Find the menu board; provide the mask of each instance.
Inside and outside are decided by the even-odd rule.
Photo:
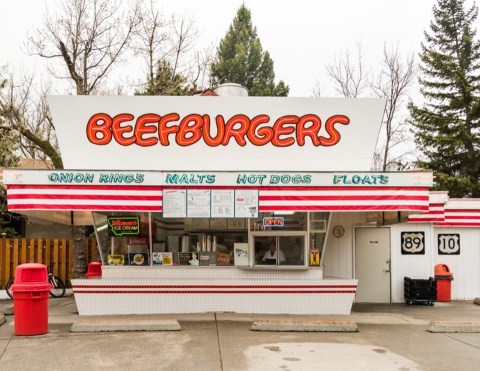
[[[235,190],[211,190],[211,218],[230,218],[234,217],[235,207],[234,199]]]
[[[167,189],[163,191],[163,216],[166,218],[185,218],[187,209],[186,204],[186,198],[187,190],[177,190]]]
[[[258,217],[258,190],[235,190],[235,218],[254,218]]]
[[[187,195],[187,216],[190,218],[206,218],[210,217],[210,190],[188,190]]]

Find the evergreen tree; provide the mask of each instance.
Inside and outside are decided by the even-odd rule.
[[[251,13],[243,4],[238,10],[236,15],[228,31],[225,36],[220,42],[217,52],[216,60],[211,64],[211,75],[213,84],[218,85],[224,83],[237,83],[247,88],[250,96],[287,96],[290,88],[282,81],[275,85],[275,81],[274,64],[267,50],[264,52],[257,34],[256,28],[252,26]]]
[[[433,8],[434,19],[430,26],[430,33],[425,32],[425,41],[422,45],[420,70],[421,74],[419,81],[425,102],[422,108],[410,102],[409,107],[412,119],[417,147],[423,152],[424,158],[418,163],[422,167],[430,169],[434,172],[437,189],[448,190],[451,197],[480,197],[479,177],[480,173],[480,44],[476,37],[474,26],[478,13],[478,8],[474,5],[469,9],[465,9],[464,0],[439,0]]]
[[[191,95],[193,92],[188,88],[187,78],[179,74],[176,74],[168,61],[161,61],[159,64],[153,80],[150,80],[144,92],[135,92],[136,95],[165,95],[176,96]]]

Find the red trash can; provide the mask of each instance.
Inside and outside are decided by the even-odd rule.
[[[446,264],[436,264],[435,267],[435,276],[437,283],[437,302],[451,302],[451,282],[453,279],[453,275],[449,268]]]
[[[102,263],[100,262],[90,262],[88,265],[88,270],[84,277],[89,278],[96,277],[98,278],[102,276]]]
[[[15,276],[15,280],[12,287],[14,306],[14,331],[15,335],[40,335],[48,332],[48,305],[49,293],[51,286],[48,282],[48,272],[46,266],[38,263],[30,263],[17,266]]]

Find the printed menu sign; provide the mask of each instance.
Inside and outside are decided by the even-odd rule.
[[[187,212],[186,203],[186,198],[187,190],[177,190],[167,189],[163,191],[163,216],[166,218],[186,218],[186,210]]]
[[[210,218],[210,190],[188,190],[187,195],[187,217],[192,218]]]
[[[258,190],[235,190],[235,218],[254,218],[258,217]]]
[[[211,190],[211,218],[233,218],[235,210],[234,197],[234,190]]]
[[[140,221],[138,216],[126,216],[124,217],[108,217],[107,221],[108,225],[108,231],[110,236],[115,236],[119,237],[127,235],[140,235]]]

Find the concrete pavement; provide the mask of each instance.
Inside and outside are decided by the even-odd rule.
[[[480,321],[480,306],[467,302],[436,303],[434,307],[417,305],[409,306],[403,304],[381,305],[356,304],[350,316],[325,316],[253,315],[229,313],[218,313],[142,316],[117,316],[109,319],[141,318],[145,320],[178,320],[182,331],[93,333],[70,333],[71,325],[80,319],[95,319],[95,317],[78,317],[74,300],[72,296],[59,299],[49,299],[49,334],[34,336],[14,336],[13,316],[6,316],[7,322],[0,327],[0,370],[7,370],[108,370],[112,369],[121,370],[134,369],[145,370],[324,370],[477,370],[480,363],[480,333],[431,333],[426,330],[431,321]],[[353,321],[358,324],[359,332],[346,333],[326,332],[271,332],[251,331],[252,322],[272,320],[307,321],[327,320],[332,321]],[[10,304],[11,300],[0,300],[0,313]]]

